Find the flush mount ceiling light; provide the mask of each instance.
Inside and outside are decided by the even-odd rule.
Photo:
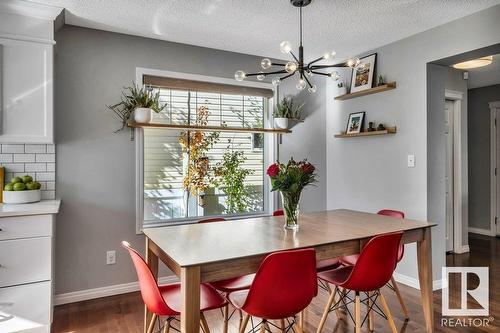
[[[331,51],[327,52],[322,56],[308,63],[304,63],[304,52],[302,42],[302,8],[310,4],[312,0],[290,0],[292,5],[299,8],[299,39],[298,58],[292,51],[292,44],[288,41],[283,41],[280,45],[280,49],[282,53],[291,55],[294,59],[285,63],[276,63],[267,58],[262,59],[261,64],[262,69],[267,70],[274,66],[284,68],[280,70],[265,72],[261,71],[257,73],[247,73],[241,70],[235,71],[235,79],[242,82],[246,77],[255,76],[260,81],[264,80],[267,76],[272,75],[276,76],[272,81],[273,85],[277,86],[284,80],[298,74],[299,78],[296,84],[297,89],[302,90],[308,87],[308,91],[313,93],[317,90],[316,85],[311,84],[309,77],[315,74],[332,77],[335,80],[341,79],[339,73],[335,71],[327,73],[319,71],[329,68],[356,67],[360,64],[360,58],[353,58],[341,63],[329,65],[325,65],[315,64],[321,61],[331,59],[336,55],[335,51]],[[280,77],[281,73],[286,75]]]
[[[453,68],[460,69],[470,69],[482,67],[492,64],[493,59],[492,55],[480,58],[471,60],[459,63],[452,65]]]

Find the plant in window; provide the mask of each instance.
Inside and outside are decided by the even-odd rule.
[[[191,195],[196,196],[203,194],[205,190],[210,184],[208,174],[210,170],[210,162],[206,152],[219,140],[219,132],[211,132],[209,133],[197,130],[192,131],[182,131],[179,137],[179,142],[182,148],[182,152],[188,154],[188,162],[187,171],[183,181],[183,186]],[[208,125],[209,108],[205,106],[200,106],[197,110],[197,115],[195,124],[199,126],[204,126]]]
[[[214,185],[223,190],[226,195],[226,209],[227,213],[238,213],[245,212],[251,203],[245,183],[244,184],[246,177],[254,173],[254,170],[243,168],[242,165],[247,159],[244,155],[243,151],[234,150],[229,139],[229,144],[223,156],[222,161],[218,162],[214,168]]]
[[[275,126],[279,128],[286,129],[288,128],[288,120],[291,119],[300,120],[301,116],[301,112],[304,104],[298,104],[294,103],[293,97],[287,96],[289,97],[284,97],[281,101],[277,103],[273,116],[274,116]]]
[[[111,110],[112,110],[121,121],[122,125],[116,132],[123,130],[133,113],[135,121],[144,123],[151,121],[151,111],[158,113],[162,111],[166,106],[166,104],[161,107],[159,100],[160,92],[153,93],[152,89],[150,89],[144,86],[140,87],[133,82],[131,87],[124,87],[125,91],[122,94],[120,102],[113,105],[106,106]]]

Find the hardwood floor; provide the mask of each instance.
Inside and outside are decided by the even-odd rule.
[[[55,308],[54,320],[52,333],[91,333],[142,332],[143,307],[139,292],[59,306]],[[500,262],[500,239],[471,234],[469,236],[470,253],[461,255],[447,255],[447,266],[490,266],[490,313],[495,319],[486,327],[442,327],[441,322],[441,292],[437,291],[434,295],[434,306],[436,326],[436,332],[497,332],[500,328]],[[420,291],[399,284],[410,313],[410,319],[409,323],[404,323],[404,317],[395,295],[387,288],[383,290],[400,333],[407,332],[425,332],[424,322],[420,300]],[[315,332],[328,296],[324,291],[320,290],[319,294],[309,307],[305,315],[305,332]],[[354,327],[348,316],[344,314],[339,321],[333,312],[329,316],[323,332],[336,333],[353,332]],[[218,311],[213,311],[206,313],[211,332],[222,332],[222,314]],[[375,314],[375,332],[390,332],[387,322]],[[234,315],[230,322],[229,332],[238,332],[238,316]],[[451,303],[457,303],[457,294],[451,293]],[[362,332],[369,332],[366,324],[362,328]],[[471,280],[469,286],[475,283]],[[173,324],[178,328],[178,322]],[[278,331],[272,327],[273,332]]]

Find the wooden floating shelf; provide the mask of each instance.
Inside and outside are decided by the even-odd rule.
[[[374,136],[391,134],[395,134],[397,131],[396,132],[396,127],[387,127],[385,130],[375,131],[368,132],[368,131],[358,133],[348,134],[343,133],[335,135],[335,138],[346,138],[357,137]]]
[[[346,100],[354,98],[372,94],[394,89],[396,88],[396,82],[390,82],[386,84],[361,91],[356,92],[342,95],[335,97],[335,100]]]
[[[127,124],[128,127],[135,128],[162,128],[167,129],[190,130],[204,131],[217,132],[236,132],[255,133],[259,133],[282,134],[291,133],[291,130],[285,129],[278,129],[256,128],[242,128],[238,127],[216,126],[204,126],[192,125],[172,124],[150,123],[138,123],[130,121]]]

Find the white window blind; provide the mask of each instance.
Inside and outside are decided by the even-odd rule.
[[[245,215],[261,213],[265,210],[264,189],[264,158],[265,154],[264,135],[260,133],[219,132],[219,139],[206,154],[212,167],[222,160],[224,152],[229,149],[242,152],[246,159],[240,166],[253,172],[245,178],[245,199],[248,204],[245,211],[236,213],[227,211],[225,189],[211,186],[206,190],[202,207],[199,199],[188,194],[183,185],[183,180],[186,173],[187,160],[178,141],[182,130],[144,128],[144,224],[163,222],[177,222],[205,216],[236,215]],[[208,125],[251,128],[263,126],[267,103],[267,97],[263,96],[217,92],[193,91],[151,87],[160,93],[160,102],[166,104],[166,108],[159,114],[153,114],[153,122],[171,124],[195,125],[198,108],[203,105],[209,109]]]

